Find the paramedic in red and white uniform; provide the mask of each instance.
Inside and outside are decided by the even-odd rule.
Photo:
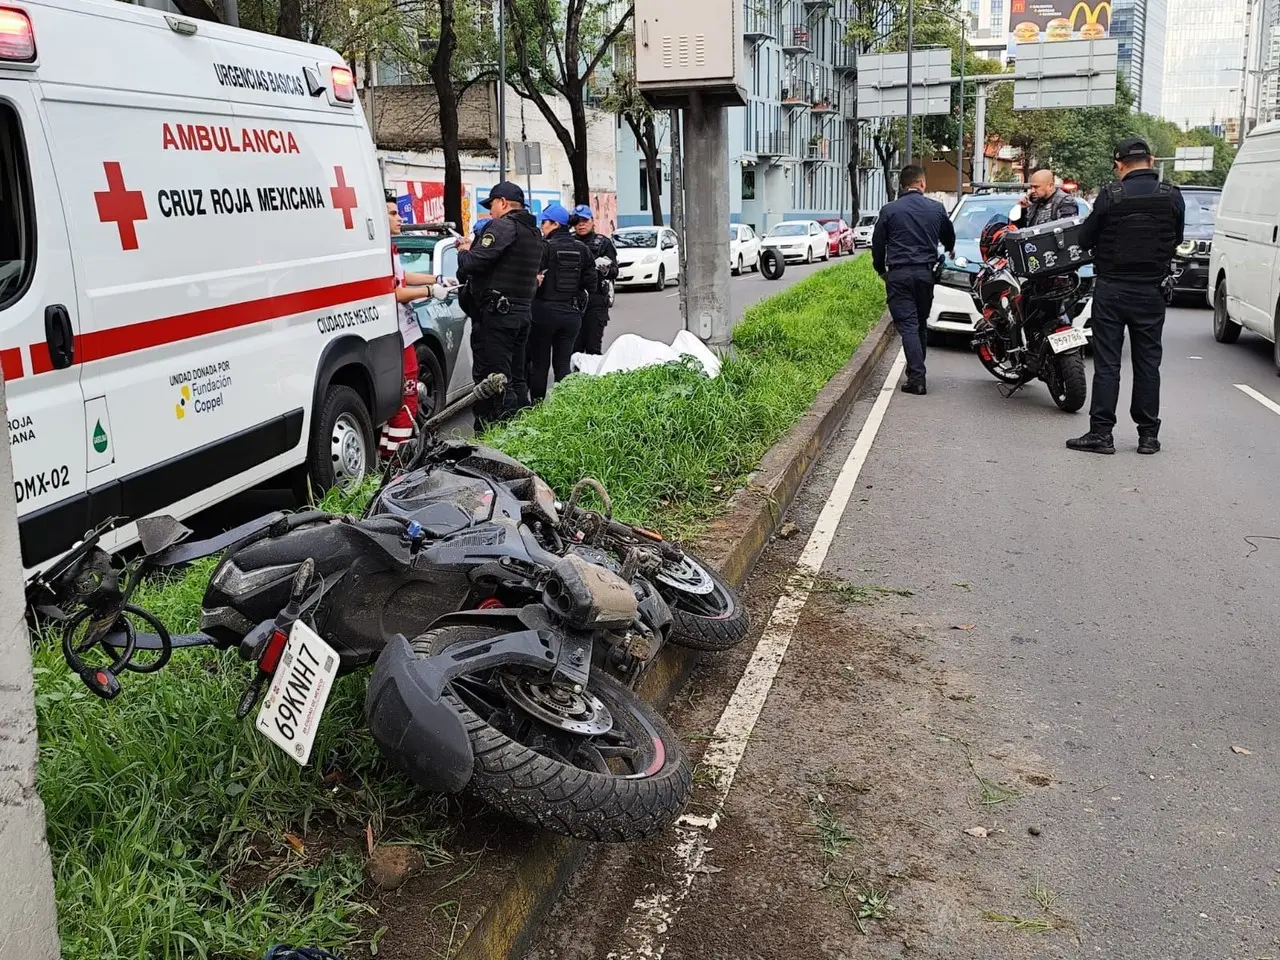
[[[411,305],[413,301],[431,297],[431,286],[438,281],[435,275],[404,271],[393,238],[401,233],[402,222],[395,196],[391,191],[385,191],[390,230],[393,239],[391,249],[394,276],[396,283],[395,295],[397,300],[399,325],[404,345],[403,362],[403,397],[401,409],[383,426],[379,447],[380,455],[385,458],[391,456],[405,442],[412,438],[414,421],[418,408],[417,380],[418,368],[416,345],[423,335]]]

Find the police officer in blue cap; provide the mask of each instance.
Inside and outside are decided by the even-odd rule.
[[[532,318],[531,313],[545,245],[534,217],[525,207],[525,195],[519,185],[505,180],[495,185],[480,205],[490,211],[492,219],[477,239],[459,240],[458,278],[469,283],[477,311],[472,326],[473,379],[478,383],[491,374],[500,373],[509,379],[505,397],[478,402],[473,410],[477,432],[514,414],[522,406],[527,405],[525,352]]]
[[[596,291],[590,294],[583,316],[576,351],[596,355],[602,354],[604,329],[609,321],[609,300],[607,283],[614,281],[619,273],[617,251],[611,239],[595,232],[594,215],[590,205],[575,206],[571,216],[571,224],[579,239],[587,246],[595,263],[601,282]]]
[[[560,203],[553,203],[544,209],[540,217],[542,232],[547,242],[537,295],[533,307],[533,319],[528,348],[528,382],[532,400],[537,403],[545,397],[552,367],[557,383],[569,375],[571,355],[574,351],[588,297],[599,288],[599,272],[587,246],[569,230],[570,214]]]

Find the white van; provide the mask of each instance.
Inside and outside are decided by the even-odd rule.
[[[1280,203],[1280,121],[1258,126],[1246,139],[1227,176],[1217,214],[1210,255],[1208,299],[1213,309],[1213,332],[1218,343],[1235,343],[1244,327],[1276,343],[1276,366],[1280,373],[1280,339],[1277,335],[1277,315],[1280,303]]]
[[[375,157],[349,69],[329,50],[107,0],[0,0],[0,343],[24,566],[30,569],[59,554],[102,519],[165,512],[184,517],[285,471],[306,469],[320,488],[361,474],[375,463],[376,428],[401,402],[402,366],[384,196]],[[116,543],[135,536],[131,525],[121,530]]]

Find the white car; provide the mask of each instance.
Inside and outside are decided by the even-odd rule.
[[[854,229],[855,247],[871,247],[873,232],[878,218],[877,214],[860,216]]]
[[[618,255],[619,273],[616,283],[617,287],[649,286],[656,290],[663,290],[669,281],[678,280],[680,273],[679,250],[677,236],[672,229],[664,227],[631,227],[618,230],[612,237]]]
[[[828,260],[830,255],[828,235],[822,226],[815,220],[795,220],[780,222],[772,228],[762,241],[762,246],[776,248],[786,260],[795,260],[811,263],[817,260]]]
[[[731,224],[729,228],[730,271],[735,275],[740,275],[747,270],[758,270],[761,241],[752,228],[744,224]]]

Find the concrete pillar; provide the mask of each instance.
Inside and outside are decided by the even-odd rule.
[[[25,605],[18,536],[11,456],[7,446],[0,457],[0,960],[57,960],[60,954],[56,923],[51,863],[45,835],[44,808],[35,788],[37,743],[30,642],[24,617]],[[0,419],[7,420],[3,385],[0,381]]]
[[[714,350],[726,350],[730,344],[733,324],[729,301],[730,268],[727,255],[727,230],[729,222],[728,153],[728,120],[726,107],[707,104],[695,94],[684,114],[684,134],[683,139],[686,236],[685,253],[688,273],[680,279],[686,286],[687,320],[690,329]]]

